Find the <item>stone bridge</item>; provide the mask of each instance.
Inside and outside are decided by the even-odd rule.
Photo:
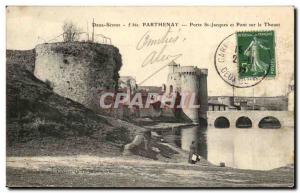
[[[270,117],[278,123],[278,120],[280,124],[280,128],[293,128],[294,126],[294,112],[292,111],[209,111],[207,112],[208,128],[222,128],[217,126],[218,123],[221,123],[222,126],[225,126],[223,128],[236,128],[237,123],[241,120],[243,119],[244,124],[250,123],[251,126],[247,127],[250,128],[259,128],[259,124],[264,118],[269,117],[267,120],[270,120]],[[274,121],[271,123],[270,124],[274,124]],[[229,123],[229,125],[225,125]]]

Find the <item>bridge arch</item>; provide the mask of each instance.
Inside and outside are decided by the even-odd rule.
[[[251,120],[253,129],[260,129],[259,126],[263,128],[262,123],[266,122],[265,121],[261,123],[260,123],[263,118],[272,116],[278,120],[281,126],[281,128],[294,128],[294,118],[293,120],[294,115],[293,112],[287,111],[207,111],[207,115],[208,127],[211,128],[215,128],[214,124],[216,119],[219,117],[225,117],[229,120],[230,126],[230,128],[236,128],[236,122],[238,118],[243,116],[247,117]],[[267,129],[266,124],[265,127]]]
[[[228,119],[226,117],[222,116],[218,117],[214,122],[214,127],[217,128],[228,128],[230,127],[230,123]]]
[[[269,116],[262,118],[259,122],[258,127],[264,129],[277,129],[281,128],[281,124],[279,120],[275,117],[271,116]]]
[[[236,121],[236,128],[252,128],[252,122],[250,118],[245,116],[243,116],[239,117]]]

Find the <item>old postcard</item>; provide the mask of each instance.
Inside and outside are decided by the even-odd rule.
[[[294,188],[294,108],[294,61],[294,13],[293,6],[261,7],[92,7],[7,6],[6,11],[6,26],[7,36],[6,49],[7,147],[6,167],[8,187],[96,187],[100,188],[139,187],[186,187],[209,188],[220,187],[277,187]]]

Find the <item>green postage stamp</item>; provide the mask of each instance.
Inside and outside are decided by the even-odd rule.
[[[238,62],[239,78],[260,77],[266,76],[267,77],[276,77],[275,49],[275,38],[274,31],[254,31],[256,32],[250,31],[252,32],[237,32]]]

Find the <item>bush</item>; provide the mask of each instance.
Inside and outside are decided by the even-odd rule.
[[[116,143],[123,144],[123,145],[131,142],[130,137],[130,133],[128,129],[123,127],[118,127],[107,133],[106,138],[106,140]]]

